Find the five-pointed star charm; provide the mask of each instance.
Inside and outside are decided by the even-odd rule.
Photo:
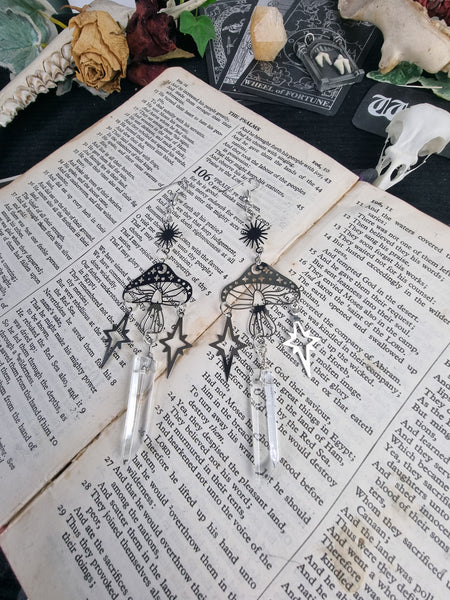
[[[102,330],[106,336],[106,348],[102,363],[99,368],[103,368],[109,358],[116,349],[120,349],[121,345],[125,343],[131,343],[132,340],[128,337],[129,329],[126,328],[129,316],[129,312],[126,312],[119,323],[115,325],[110,329]]]
[[[290,335],[290,339],[286,340],[283,344],[291,348],[294,356],[296,353],[299,357],[308,377],[311,377],[310,354],[312,347],[318,342],[320,338],[310,335],[310,330],[304,330],[299,320],[295,320],[293,324],[293,331]]]
[[[232,363],[234,356],[238,354],[239,349],[243,348],[245,345],[234,332],[232,326],[231,318],[227,317],[224,329],[221,335],[218,335],[218,341],[209,344],[217,350],[217,355],[221,356],[226,380],[228,381]]]
[[[163,346],[163,352],[167,352],[167,368],[166,373],[168,378],[178,356],[182,355],[186,349],[192,347],[192,344],[188,343],[186,340],[187,335],[183,334],[182,329],[183,320],[181,316],[175,325],[171,334],[168,334],[166,338],[162,338],[160,341]]]

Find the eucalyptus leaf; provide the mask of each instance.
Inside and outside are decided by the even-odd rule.
[[[366,74],[368,78],[378,81],[406,87],[416,83],[426,89],[430,89],[436,95],[450,102],[450,80],[445,72],[441,72],[434,74],[429,74],[423,75],[422,69],[414,64],[406,62],[402,62],[388,73],[383,74],[379,71],[373,71]]]
[[[0,11],[0,65],[9,69],[15,74],[17,74],[38,56],[41,50],[41,34],[28,15],[14,12],[9,9],[4,11]]]
[[[367,77],[374,80],[402,86],[416,82],[422,73],[422,69],[418,66],[414,64],[406,62],[402,62],[393,69],[387,73],[384,74],[379,71],[374,71],[367,73]]]
[[[197,17],[188,11],[183,11],[180,16],[179,23],[179,29],[181,33],[191,35],[195,42],[200,56],[204,55],[208,41],[216,37],[214,26],[210,18],[204,15],[201,15]]]
[[[434,83],[433,90],[432,90],[435,95],[448,101],[450,101],[450,80],[447,73],[442,72],[438,72],[435,76],[436,79],[431,79]]]
[[[0,0],[0,10],[5,11],[8,9],[15,13],[29,16],[41,34],[41,43],[46,44],[50,42],[58,33],[55,25],[47,17],[52,16],[55,12],[55,8],[46,0],[14,0],[14,2],[7,0]]]

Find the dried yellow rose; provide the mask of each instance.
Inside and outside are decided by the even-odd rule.
[[[73,28],[72,47],[72,55],[77,69],[76,76],[78,80],[90,87],[107,92],[120,91],[120,79],[125,76],[129,51],[125,35],[120,26],[109,13],[102,11],[83,11],[69,21],[69,28]]]

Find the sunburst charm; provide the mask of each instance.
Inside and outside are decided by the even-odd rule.
[[[180,230],[172,223],[168,223],[163,226],[155,235],[155,242],[159,247],[163,248],[168,249],[172,247],[175,241],[181,234]]]
[[[259,248],[262,246],[267,239],[267,233],[270,228],[269,226],[265,224],[262,220],[257,219],[246,225],[241,231],[241,235],[240,240],[244,241],[247,246]]]

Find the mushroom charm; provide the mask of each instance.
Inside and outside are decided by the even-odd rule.
[[[269,307],[273,305],[290,305],[299,299],[299,291],[297,286],[290,280],[265,263],[254,264],[245,271],[241,277],[229,284],[222,290],[221,299],[222,303],[231,306],[235,309],[249,309],[251,314],[248,327],[250,335],[254,338],[261,336],[267,339],[276,332],[276,326],[269,312]]]
[[[191,347],[191,344],[187,343],[182,332],[182,308],[192,296],[192,288],[190,284],[176,275],[166,263],[160,262],[153,265],[139,277],[132,281],[125,287],[122,297],[125,302],[137,304],[146,311],[138,326],[144,336],[159,334],[164,328],[163,306],[170,306],[178,308],[179,318],[173,333],[179,330],[179,338],[182,342],[173,355],[170,347],[164,343],[173,338],[173,334],[161,340],[164,346],[164,351],[168,351],[167,364],[167,376],[169,375],[177,358],[185,348]]]
[[[190,283],[178,276],[166,262],[170,249],[181,233],[173,222],[172,215],[174,207],[184,194],[187,184],[184,179],[177,183],[180,189],[174,192],[170,191],[161,198],[166,202],[161,226],[155,236],[155,243],[158,248],[158,259],[145,271],[125,286],[122,295],[122,299],[126,305],[131,305],[117,325],[105,330],[106,351],[100,366],[102,368],[111,355],[124,344],[133,342],[129,336],[128,321],[135,321],[147,347],[147,353],[138,354],[134,357],[130,382],[127,413],[122,441],[122,455],[124,462],[131,460],[148,425],[152,402],[153,386],[157,369],[157,364],[152,350],[157,343],[159,334],[165,330],[165,321],[164,310],[170,307],[176,311],[178,318],[171,332],[159,340],[167,357],[166,373],[168,377],[176,361],[191,345],[183,332],[183,318],[186,304],[192,298],[192,287]],[[134,307],[138,315],[141,310],[144,315],[130,317]]]
[[[297,315],[300,298],[300,290],[295,283],[261,260],[261,256],[269,228],[268,224],[257,216],[257,211],[250,200],[251,192],[258,187],[254,185],[241,196],[244,201],[247,218],[247,222],[241,233],[241,241],[256,251],[255,260],[240,277],[226,285],[221,292],[221,310],[226,319],[223,331],[216,341],[210,344],[221,358],[226,380],[230,378],[232,364],[235,357],[245,345],[233,330],[232,315],[233,310],[249,310],[248,334],[253,347],[255,359],[250,381],[250,401],[252,417],[252,427],[253,455],[255,472],[260,475],[275,467],[279,460],[277,425],[276,385],[266,357],[268,341],[277,331],[272,309],[278,307],[287,307],[294,319],[294,332],[298,331],[295,325],[299,323]],[[294,335],[284,344],[291,346],[294,355],[298,352],[306,374],[310,374],[309,361],[310,349],[317,338],[309,337],[309,330],[303,337]],[[301,354],[300,345],[305,346],[305,355]]]

